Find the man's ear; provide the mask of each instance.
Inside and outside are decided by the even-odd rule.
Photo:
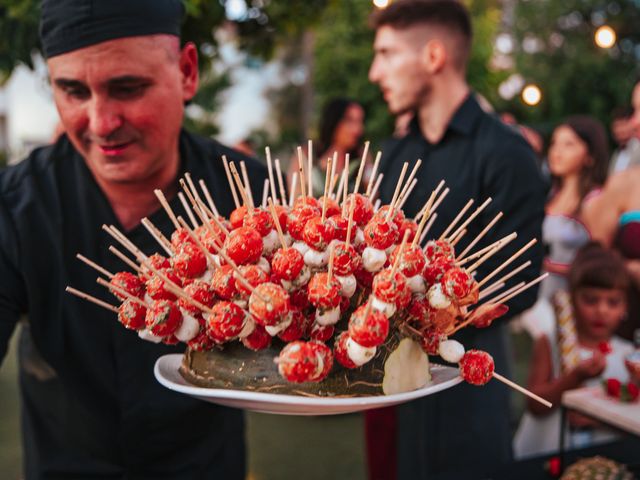
[[[437,39],[432,39],[427,41],[422,50],[421,58],[424,67],[429,74],[435,74],[442,70],[447,61],[448,52],[443,42]]]
[[[180,53],[179,67],[182,75],[183,97],[183,101],[189,101],[194,97],[197,91],[199,83],[198,58],[197,49],[194,43],[188,42],[182,49]]]

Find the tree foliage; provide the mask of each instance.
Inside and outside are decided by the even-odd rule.
[[[636,0],[617,0],[613,1],[593,0],[546,0],[526,1],[522,0],[517,3],[514,26],[516,71],[520,72],[526,81],[535,83],[541,87],[543,94],[542,102],[536,107],[525,107],[517,97],[510,103],[510,107],[517,112],[519,117],[543,126],[547,131],[570,114],[590,114],[608,123],[612,111],[615,107],[629,105],[629,96],[637,75],[640,56],[640,3]],[[594,41],[594,34],[598,26],[605,23],[614,28],[618,36],[617,45],[608,50],[597,47]]]

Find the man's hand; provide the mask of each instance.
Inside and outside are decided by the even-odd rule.
[[[590,359],[583,360],[575,367],[575,371],[580,379],[581,381],[599,376],[604,370],[606,366],[606,358],[600,351],[594,351],[593,355]]]

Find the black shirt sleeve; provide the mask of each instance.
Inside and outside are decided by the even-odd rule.
[[[522,138],[512,136],[491,150],[484,162],[482,185],[484,198],[491,197],[493,200],[483,213],[482,223],[486,225],[502,210],[503,216],[487,235],[481,244],[488,245],[516,231],[518,237],[478,268],[478,279],[482,279],[505,262],[509,258],[532,239],[537,239],[537,243],[497,274],[482,287],[485,288],[528,260],[532,261],[531,265],[507,281],[507,287],[532,280],[539,275],[543,257],[543,250],[541,242],[541,230],[544,214],[545,192],[546,188],[535,162],[535,155]],[[518,295],[508,303],[510,308],[509,316],[513,316],[531,306],[537,297],[537,285]]]
[[[21,313],[26,310],[26,295],[23,280],[11,258],[17,258],[17,245],[15,241],[14,229],[9,215],[0,195],[0,364],[6,354],[8,343]]]

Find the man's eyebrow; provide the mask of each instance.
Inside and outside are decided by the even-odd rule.
[[[111,78],[107,81],[107,85],[110,86],[121,84],[140,83],[145,83],[153,81],[152,77],[141,76],[133,75],[125,75]]]
[[[77,80],[62,78],[56,78],[55,80],[54,78],[54,83],[57,87],[62,88],[71,88],[86,87],[86,85],[82,82]]]

